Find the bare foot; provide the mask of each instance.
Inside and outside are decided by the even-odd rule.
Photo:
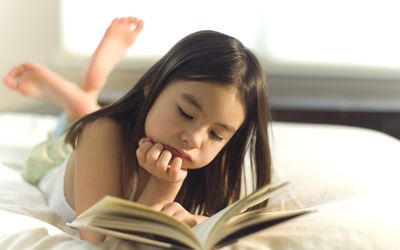
[[[47,68],[35,63],[24,63],[12,69],[4,78],[4,83],[10,88],[17,91],[23,95],[37,98],[63,108],[69,119],[73,120],[94,111],[98,109],[98,105],[84,91],[74,84],[65,80]]]
[[[128,49],[134,42],[142,30],[144,25],[143,21],[134,17],[129,17],[125,18],[118,18],[114,19],[106,31],[102,39],[93,56],[88,70],[83,88],[87,92],[92,94],[94,99],[97,99],[98,95],[104,86],[110,73],[123,56]]]

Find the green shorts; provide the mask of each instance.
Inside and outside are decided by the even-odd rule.
[[[24,166],[22,170],[22,175],[26,181],[36,186],[40,181],[48,172],[56,167],[60,166],[66,159],[72,151],[72,146],[65,143],[65,135],[58,137],[51,134],[46,141],[34,147],[27,158],[25,162]]]

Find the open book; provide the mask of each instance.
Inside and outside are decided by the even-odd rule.
[[[226,245],[235,241],[240,238],[303,214],[310,212],[310,210],[270,211],[266,208],[246,212],[247,209],[256,205],[275,195],[287,183],[283,183],[273,187],[269,185],[259,189],[245,198],[237,201],[214,215],[205,221],[191,228],[185,224],[171,217],[156,211],[146,206],[131,201],[109,196],[105,197],[79,216],[69,226],[79,229],[92,231],[103,234],[167,248],[206,250],[219,246]]]

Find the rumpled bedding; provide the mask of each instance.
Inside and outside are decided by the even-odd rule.
[[[400,249],[400,202],[396,193],[400,186],[397,182],[400,166],[400,141],[377,131],[344,126],[318,125],[274,122],[271,126],[271,144],[273,153],[274,173],[273,180],[288,180],[290,184],[287,190],[270,201],[270,206],[279,209],[314,207],[317,211],[250,236],[224,249],[359,249]],[[79,239],[77,232],[66,226],[62,218],[48,207],[39,190],[25,181],[20,175],[19,170],[31,148],[46,138],[48,133],[52,132],[56,124],[57,117],[20,113],[1,113],[0,121],[0,249],[153,249],[157,248],[117,239],[113,239],[100,244],[93,244]]]

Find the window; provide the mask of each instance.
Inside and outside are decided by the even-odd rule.
[[[300,1],[284,0],[269,1],[269,8],[265,8],[264,18],[266,29],[266,36],[265,40],[268,47],[268,57],[279,65],[288,67],[301,65],[305,68],[314,69],[331,67],[331,69],[338,68],[369,70],[393,70],[398,71],[400,67],[400,33],[396,31],[397,25],[400,21],[400,15],[397,14],[400,4],[393,0],[338,0],[332,1],[322,0],[304,0]]]
[[[110,1],[100,0],[95,1],[61,0],[63,50],[66,55],[77,57],[90,55],[100,40],[107,26],[114,17],[125,16],[137,16],[145,20],[145,29],[135,45],[130,50],[127,57],[133,56],[137,59],[148,60],[158,58],[183,36],[201,29],[214,29],[236,37],[253,50],[264,64],[273,72],[285,71],[290,72],[304,71],[316,72],[316,70],[330,72],[339,72],[344,69],[356,69],[367,72],[378,72],[382,71],[396,73],[400,67],[400,35],[396,27],[400,20],[400,15],[397,14],[399,5],[396,0],[337,0],[333,1],[321,0],[249,0],[245,1],[231,0],[166,0],[114,0]]]
[[[93,52],[109,24],[114,17],[135,16],[145,20],[145,28],[133,47],[128,52],[128,56],[134,56],[144,60],[158,58],[165,53],[181,38],[197,30],[208,29],[216,30],[236,37],[249,47],[261,54],[262,47],[259,43],[263,38],[259,32],[262,28],[262,1],[248,0],[249,5],[243,5],[242,1],[228,0],[201,0],[189,0],[185,1],[179,0],[144,0],[140,1],[132,0],[92,1],[62,0],[61,5],[63,50],[67,56],[88,56]]]

